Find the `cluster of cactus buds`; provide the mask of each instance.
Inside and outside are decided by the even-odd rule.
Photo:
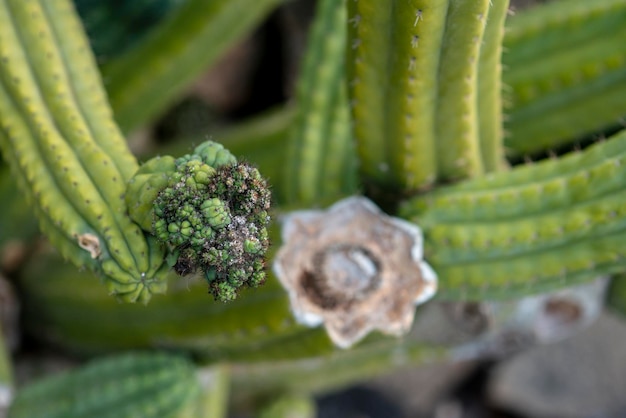
[[[257,169],[244,162],[237,162],[236,158],[220,144],[208,141],[195,148],[194,152],[175,160],[169,157],[152,159],[144,165],[130,182],[127,197],[130,214],[140,225],[154,234],[170,251],[169,263],[181,275],[187,275],[201,270],[209,284],[209,290],[218,301],[234,300],[243,285],[256,287],[265,281],[264,256],[269,244],[267,229],[269,218],[270,193],[266,183]]]

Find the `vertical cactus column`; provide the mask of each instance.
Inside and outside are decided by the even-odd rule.
[[[365,179],[381,186],[387,185],[407,189],[417,189],[429,186],[436,180],[437,162],[435,144],[435,107],[437,92],[437,75],[448,1],[393,1],[385,2],[360,0],[348,2],[348,79],[353,121],[361,172]]]
[[[502,161],[500,91],[500,45],[504,16],[509,2],[502,0],[491,6],[489,0],[426,0],[378,2],[371,0],[348,1],[348,80],[355,135],[362,173],[366,180],[379,186],[389,186],[402,191],[413,191],[427,188],[438,180],[456,180],[474,176],[499,167]]]
[[[315,20],[313,24],[297,88],[297,113],[290,137],[287,163],[284,174],[285,182],[285,193],[288,203],[295,205],[308,206],[332,201],[343,196],[355,193],[357,188],[356,159],[350,122],[345,74],[346,16],[346,0],[323,0],[318,3]]]

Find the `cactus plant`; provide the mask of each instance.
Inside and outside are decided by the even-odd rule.
[[[397,336],[410,332],[417,302],[508,300],[591,281],[600,275],[624,273],[624,193],[626,132],[618,132],[619,117],[626,115],[624,64],[626,4],[623,0],[557,0],[506,21],[507,0],[319,1],[293,103],[281,112],[240,131],[230,143],[227,134],[199,145],[177,144],[175,156],[163,152],[139,166],[121,134],[154,119],[194,76],[279,1],[183,1],[143,36],[98,68],[77,15],[69,1],[0,0],[0,143],[2,153],[52,245],[71,262],[100,276],[117,300],[79,272],[39,248],[15,277],[23,296],[25,326],[43,341],[86,356],[121,350],[163,348],[192,354],[197,364],[233,363],[233,384],[251,393],[321,389],[397,366],[458,355],[454,347],[433,346],[413,333],[400,338],[368,333],[374,329]],[[32,392],[45,401],[68,386],[60,381],[18,393],[12,414],[30,413]],[[183,402],[180,381],[170,390],[155,388],[154,400]],[[149,401],[138,385],[121,406],[142,408]],[[141,377],[146,370],[113,367],[106,378]],[[624,307],[623,281],[616,281],[609,299],[612,306]],[[357,201],[364,220],[333,218]],[[518,161],[543,154],[561,155],[525,166]],[[589,145],[589,133],[607,133],[609,139]],[[274,211],[270,211],[267,181],[275,184]],[[583,140],[584,149],[564,153],[564,146]],[[172,273],[200,273],[201,280],[176,278]],[[117,302],[145,302],[168,287],[145,307]],[[200,60],[194,58],[207,44],[213,46]],[[199,290],[207,282],[215,301]],[[106,405],[104,395],[93,397],[94,405]],[[159,384],[153,375],[144,383]]]

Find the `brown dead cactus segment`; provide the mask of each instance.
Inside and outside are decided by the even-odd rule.
[[[423,260],[422,232],[416,225],[386,215],[367,199],[362,197],[351,197],[335,204],[327,210],[294,212],[285,217],[282,227],[283,244],[274,262],[274,269],[278,278],[289,293],[292,309],[297,320],[308,326],[324,325],[332,341],[339,347],[348,348],[360,340],[372,330],[398,336],[408,332],[412,324],[416,305],[429,299],[436,293],[437,281],[435,273]]]

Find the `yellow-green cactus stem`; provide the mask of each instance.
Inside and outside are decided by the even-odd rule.
[[[489,0],[423,0],[380,2],[373,0],[348,1],[348,80],[354,132],[363,175],[367,181],[380,187],[412,192],[430,187],[438,180],[458,180],[479,175],[502,166],[501,106],[499,78],[500,43],[508,1],[500,0],[492,6]]]
[[[437,156],[439,175],[444,180],[456,180],[468,177],[474,177],[484,172],[479,137],[478,90],[477,92],[479,61],[485,29],[490,9],[491,0],[457,0],[449,2],[446,20],[446,27],[440,57],[438,92],[436,116]],[[497,48],[498,43],[484,43],[485,47]],[[488,101],[487,95],[483,95],[480,101]],[[497,76],[494,70],[492,77]]]
[[[437,178],[437,160],[435,152],[435,105],[437,98],[437,75],[448,4],[448,0],[382,2],[366,0],[356,2],[348,0],[348,36],[347,57],[349,96],[353,120],[353,129],[361,162],[360,169],[365,178],[382,186],[391,185],[397,188],[416,189],[430,186]]]
[[[0,145],[27,197],[33,202],[43,230],[64,256],[79,266],[86,266],[102,274],[110,292],[127,301],[147,301],[152,293],[162,293],[166,287],[160,269],[163,263],[163,252],[127,217],[124,199],[128,177],[136,168],[136,162],[112,120],[90,51],[69,2],[11,1],[0,1]],[[65,45],[59,34],[58,21],[64,21],[77,39]]]
[[[478,107],[478,126],[481,155],[485,172],[498,171],[506,166],[503,138],[502,85],[502,44],[505,31],[504,25],[508,10],[509,0],[496,0],[491,2],[479,56],[477,81],[478,85],[477,95]]]
[[[284,174],[284,186],[288,204],[306,206],[328,202],[346,195],[355,194],[357,187],[357,168],[350,122],[345,71],[345,49],[347,37],[346,20],[346,0],[324,0],[319,2],[298,84],[296,101],[297,111],[296,119],[292,126]]]
[[[9,418],[58,418],[91,417],[133,417],[176,418],[184,416],[185,409],[199,398],[201,390],[199,381],[193,366],[186,358],[161,353],[137,352],[96,360],[80,368],[61,375],[45,378],[22,389],[17,395],[9,411]]]
[[[626,31],[626,3],[622,0],[564,0],[536,6],[511,17],[504,40],[506,52],[503,56],[504,71],[503,80],[507,87],[505,96],[509,103],[505,127],[509,134],[506,138],[506,146],[509,155],[513,157],[539,153],[579,140],[584,136],[599,133],[606,129],[619,125],[619,120],[626,115]]]
[[[621,180],[626,174],[626,130],[606,141],[558,160],[547,160],[539,164],[519,167],[507,172],[476,180],[474,185],[461,185],[441,189],[429,195],[412,199],[402,208],[402,214],[424,228],[426,257],[440,276],[439,297],[450,299],[508,298],[547,290],[577,282],[591,280],[602,274],[626,271],[626,255],[620,242],[626,235],[626,197]]]

